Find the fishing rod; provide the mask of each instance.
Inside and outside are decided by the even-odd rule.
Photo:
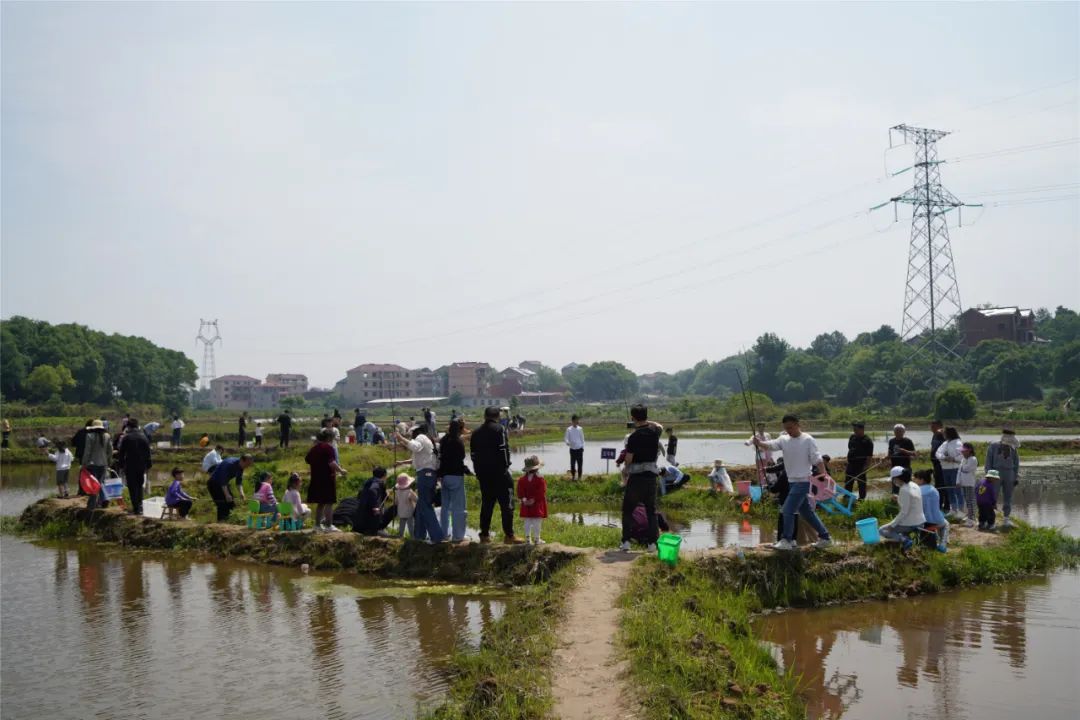
[[[392,448],[393,458],[392,470],[396,473],[397,462],[396,458],[398,442],[397,437],[398,430],[396,420],[396,414],[394,400],[394,385],[396,380],[392,378],[390,385],[390,397],[391,423],[393,438]]]
[[[757,436],[755,412],[752,401],[752,395],[748,395],[748,393],[742,379],[741,372],[736,368],[736,373],[747,414],[748,421],[751,427],[751,439]],[[758,474],[759,484],[765,475],[764,470],[762,465],[763,461],[759,450],[755,445],[754,449],[755,463]]]

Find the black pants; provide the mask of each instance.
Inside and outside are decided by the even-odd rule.
[[[624,491],[622,506],[622,542],[629,542],[633,525],[633,513],[638,504],[644,504],[648,521],[648,544],[655,543],[659,535],[656,507],[657,491],[657,476],[652,473],[639,473],[630,476]]]
[[[978,505],[978,521],[980,527],[992,527],[995,523],[996,517],[995,506],[983,505]]]
[[[279,448],[289,448],[290,430],[286,429],[280,429]]]
[[[191,510],[193,503],[189,500],[180,500],[174,507],[175,507],[181,518],[186,518]]]
[[[576,468],[576,475],[580,478],[582,474],[584,448],[579,449],[570,449],[570,467],[572,477],[575,473],[575,466]]]
[[[2,442],[0,442],[0,447],[5,448],[9,448],[9,442],[10,432],[2,432]]]
[[[235,506],[232,496],[228,489],[209,480],[207,486],[209,494],[215,503],[217,508],[217,522],[223,522],[227,521],[231,511]]]
[[[513,511],[510,504],[510,491],[512,480],[509,473],[477,474],[482,497],[480,516],[480,537],[487,537],[490,533],[490,526],[495,505],[497,502],[500,508],[503,533],[507,537],[514,537],[513,522]]]
[[[128,489],[132,505],[131,509],[134,514],[141,515],[143,508],[143,499],[144,473],[131,473],[126,475],[125,479]]]
[[[395,503],[388,508],[381,511],[379,515],[372,514],[370,517],[363,518],[360,523],[353,525],[353,531],[370,536],[375,536],[397,518],[397,507]]]
[[[259,447],[260,448],[262,447],[262,443],[263,437],[262,435],[256,435],[255,438],[255,447]]]
[[[850,471],[846,472],[845,483],[845,489],[851,493],[855,484],[857,481],[859,486],[858,493],[859,500],[865,500],[867,491],[866,480],[866,471],[865,469],[860,472],[854,473]]]

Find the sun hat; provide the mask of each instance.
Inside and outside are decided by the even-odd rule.
[[[985,473],[985,478],[990,479],[997,480],[1001,479],[999,471],[995,470],[990,470]]]
[[[890,478],[895,478],[903,475],[907,470],[907,469],[901,466],[893,466],[890,471]]]
[[[906,428],[903,424],[899,423],[898,423],[894,426],[893,431],[897,430],[904,431],[906,432]]]
[[[543,465],[543,463],[538,456],[534,455],[524,459],[524,468],[526,472],[530,471],[537,470]]]
[[[101,419],[94,419],[91,423],[86,429],[88,430],[93,429],[104,429],[104,425]]]
[[[400,489],[404,489],[410,487],[414,481],[407,473],[401,473],[397,478],[396,483],[396,487]]]
[[[724,467],[724,464],[722,459],[718,459],[714,460],[714,467],[716,468],[720,468]]]

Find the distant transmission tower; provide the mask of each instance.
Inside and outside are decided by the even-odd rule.
[[[916,346],[916,352],[927,349],[934,355],[940,352],[954,356],[961,341],[957,320],[962,308],[950,243],[946,214],[966,206],[941,185],[936,142],[950,133],[945,131],[900,125],[889,130],[890,148],[894,148],[893,133],[900,133],[906,143],[915,144],[914,187],[902,195],[890,199],[894,204],[894,213],[898,202],[912,205],[913,209],[901,339]],[[956,323],[957,334],[942,334]]]
[[[199,333],[196,339],[197,343],[202,342],[204,346],[203,361],[200,371],[200,388],[204,390],[208,388],[209,382],[216,377],[216,373],[214,349],[214,344],[222,341],[218,326],[218,320],[209,321],[200,319],[200,326]]]

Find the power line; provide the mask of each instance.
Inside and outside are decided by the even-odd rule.
[[[955,163],[972,160],[989,158],[1061,147],[1080,142],[1080,137],[1071,137],[1027,145],[1017,146],[979,153],[975,153],[947,158],[941,162]]]
[[[1064,195],[1055,197],[1035,198],[995,202],[990,204],[991,207],[1000,207],[1058,202],[1072,200],[1080,200],[1080,194],[1074,194],[1070,195]]]
[[[1023,194],[1054,190],[1060,190],[1080,186],[1080,182],[1072,182],[1052,185],[1034,186],[1026,188],[1015,188],[996,190],[992,190],[967,193],[969,197],[983,197],[999,195],[1018,194]]]

